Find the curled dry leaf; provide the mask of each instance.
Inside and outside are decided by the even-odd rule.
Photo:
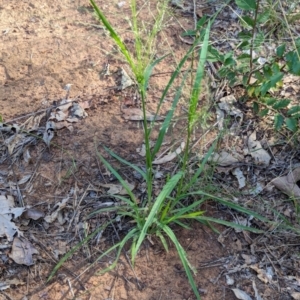
[[[31,156],[28,148],[27,147],[23,153],[23,158],[26,165],[30,164],[32,160],[32,157]]]
[[[15,234],[18,233],[19,235],[23,235],[21,233],[16,226],[11,220],[18,217],[24,212],[25,208],[21,207],[14,208],[14,198],[11,196],[0,195],[0,237],[6,236],[8,240],[8,241],[12,241]]]
[[[16,184],[21,185],[25,183],[28,182],[28,181],[31,177],[33,175],[29,174],[24,176],[18,181],[18,183]]]
[[[243,118],[243,114],[242,111],[235,107],[235,105],[237,102],[235,97],[233,96],[235,95],[229,95],[220,99],[220,103],[218,103],[219,108],[223,110],[228,114],[232,116],[239,117],[240,117],[242,121]]]
[[[44,217],[45,215],[45,213],[41,211],[34,208],[29,208],[27,209],[23,212],[22,217],[26,219],[30,219],[37,220]]]
[[[39,126],[40,126],[40,122],[43,117],[45,117],[46,113],[47,112],[45,112],[38,115],[32,116],[24,122],[21,126],[24,130],[29,131],[33,131],[38,130]]]
[[[224,112],[221,109],[217,108],[216,107],[217,122],[219,130],[223,130],[224,126],[224,120],[225,116]]]
[[[60,110],[64,112],[67,112],[70,107],[71,107],[73,103],[71,99],[63,99],[60,103],[59,107],[57,108]]]
[[[59,214],[60,211],[65,208],[69,199],[69,197],[67,197],[55,205],[55,211],[53,212],[49,215],[44,218],[44,219],[47,223],[51,223],[55,221],[58,218]]]
[[[250,265],[251,264],[255,261],[255,257],[250,255],[245,254],[241,254],[242,258],[244,259],[246,264]]]
[[[61,110],[59,110],[51,112],[51,114],[49,118],[49,120],[55,120],[59,122],[64,121],[66,119],[67,115],[66,113]]]
[[[292,298],[295,300],[300,300],[300,292],[295,292],[291,293]]]
[[[26,138],[24,134],[19,134],[17,133],[12,136],[6,139],[5,142],[4,142],[8,149],[9,154],[12,155],[14,151],[15,148],[19,145],[24,143],[25,138]]]
[[[55,123],[52,121],[47,121],[46,126],[45,133],[44,131],[43,138],[44,142],[46,143],[48,147],[50,146],[50,142],[53,138],[54,137]]]
[[[5,132],[12,132],[17,133],[21,130],[20,129],[19,125],[15,124],[13,124],[11,125],[0,122],[0,131]]]
[[[241,172],[240,168],[235,168],[232,172],[233,175],[237,178],[239,185],[239,189],[241,189],[245,187],[246,186],[246,182],[245,182],[246,180],[245,175],[244,177],[242,170]]]
[[[224,275],[226,276],[226,284],[229,285],[233,285],[234,283],[234,279],[228,275]]]
[[[123,195],[127,195],[128,193],[124,187],[120,184],[104,184],[100,183],[99,185],[105,188],[109,188],[109,191],[108,189],[107,193],[112,195],[116,194]],[[135,187],[135,185],[131,184],[127,181],[125,180],[126,183],[130,191],[132,191]]]
[[[120,71],[121,73],[121,84],[120,89],[122,90],[130,86],[134,85],[134,83],[130,77],[127,73],[122,67]]]
[[[225,151],[221,151],[221,153],[220,154],[216,153],[210,158],[210,161],[215,162],[216,164],[224,167],[229,166],[233,164],[238,163],[240,160],[229,153]]]
[[[65,241],[59,241],[61,240],[57,241],[57,247],[53,252],[54,255],[56,259],[60,259],[59,258],[60,255],[64,255],[67,251],[67,242]]]
[[[173,152],[167,155],[166,155],[159,159],[154,160],[153,163],[154,164],[162,164],[173,160],[174,159],[184,150],[185,146],[185,142],[182,142],[180,146]]]
[[[256,140],[256,132],[254,131],[249,137],[248,142],[248,146],[250,154],[254,159],[257,164],[268,166],[270,162],[271,158],[271,157],[266,150],[263,149],[262,146],[260,142]]]
[[[300,179],[300,166],[289,173],[288,175],[276,178],[271,182],[275,185],[276,189],[277,188],[289,196],[299,198],[300,196],[300,189],[297,184],[297,183]]]
[[[78,122],[79,120],[84,118],[88,116],[84,109],[79,103],[73,102],[73,104],[70,109],[69,112],[69,116],[66,120],[70,122]]]
[[[0,290],[2,291],[7,289],[10,288],[11,285],[15,285],[15,286],[19,285],[23,285],[25,284],[24,282],[20,280],[15,278],[15,279],[8,280],[2,281],[0,283]]]
[[[32,245],[29,241],[24,238],[20,238],[16,237],[13,242],[11,253],[9,255],[10,258],[14,260],[17,264],[23,264],[29,266],[33,265],[34,264],[32,255],[34,254],[38,254],[39,253]]]
[[[237,289],[232,289],[232,290],[234,293],[237,299],[244,300],[252,300],[252,298],[245,292],[241,290],[236,288]]]
[[[267,272],[263,269],[259,268],[257,264],[253,265],[251,265],[250,268],[257,272],[257,276],[262,282],[267,283],[272,282],[272,275]]]
[[[141,144],[143,145],[141,147],[136,149],[137,152],[140,156],[145,157],[146,155],[146,148],[145,144]]]

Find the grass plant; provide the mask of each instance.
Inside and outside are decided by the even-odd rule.
[[[203,18],[198,23],[195,41],[182,59],[173,73],[160,98],[156,114],[158,114],[162,103],[170,88],[175,88],[174,83],[181,73],[183,67],[196,52],[197,61],[192,63],[196,66],[196,72],[192,75],[193,82],[189,102],[185,147],[178,171],[174,175],[167,179],[158,196],[153,194],[153,167],[152,163],[161,147],[167,130],[171,123],[175,109],[181,96],[182,90],[186,83],[188,76],[193,68],[185,72],[178,87],[170,109],[160,128],[154,147],[150,149],[150,139],[154,121],[150,124],[144,117],[144,140],[146,148],[146,170],[143,170],[134,164],[123,159],[104,145],[100,145],[107,153],[123,164],[127,165],[140,174],[146,183],[147,189],[147,196],[145,201],[139,202],[122,177],[114,168],[101,154],[96,143],[96,152],[101,162],[118,180],[127,191],[128,196],[114,195],[124,204],[120,206],[104,208],[93,212],[92,215],[108,212],[113,212],[117,215],[134,221],[131,228],[120,241],[98,257],[97,261],[104,257],[112,251],[116,251],[115,261],[107,268],[101,271],[101,274],[115,267],[125,245],[130,241],[131,245],[131,258],[133,264],[143,243],[148,235],[156,235],[160,240],[166,251],[168,251],[169,245],[168,240],[172,242],[177,250],[192,289],[197,299],[200,297],[194,276],[196,272],[194,267],[190,264],[186,252],[180,243],[173,229],[174,225],[190,229],[190,220],[194,220],[210,226],[214,223],[259,233],[259,229],[252,228],[210,217],[204,216],[205,212],[199,208],[206,200],[214,200],[245,214],[253,216],[263,221],[267,220],[251,211],[229,201],[217,197],[202,190],[193,190],[194,186],[200,179],[209,158],[215,149],[217,142],[213,143],[193,174],[189,174],[188,165],[190,154],[190,142],[192,133],[199,116],[197,111],[198,101],[201,91],[201,85],[205,72],[205,64],[209,45],[210,21]],[[135,38],[135,50],[130,52],[116,31],[96,4],[94,0],[89,0],[97,16],[109,33],[113,42],[117,45],[124,56],[135,77],[140,95],[143,113],[146,117],[147,91],[151,74],[156,65],[162,61],[165,56],[155,59],[153,54],[156,38],[166,10],[168,1],[163,1],[158,10],[158,15],[154,20],[154,24],[146,39],[146,46],[142,41],[145,37],[138,21],[137,4],[135,0],[131,0],[132,20],[132,28]],[[50,280],[63,263],[84,244],[89,242],[99,232],[115,221],[111,220],[104,224],[78,244],[61,259],[52,272],[48,280]],[[183,201],[187,199],[194,199],[188,203]]]

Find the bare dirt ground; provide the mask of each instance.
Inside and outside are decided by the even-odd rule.
[[[40,122],[44,127],[50,108],[55,110],[65,96],[77,103],[83,103],[87,114],[68,128],[57,130],[49,148],[41,141],[24,146],[22,154],[28,150],[29,158],[25,160],[25,155],[14,161],[12,156],[0,165],[1,191],[11,191],[17,206],[27,205],[36,209],[45,216],[53,216],[57,203],[65,203],[59,214],[48,223],[42,219],[19,221],[18,227],[33,248],[33,261],[27,265],[11,260],[11,242],[4,239],[1,244],[1,278],[0,299],[100,299],[131,300],[182,299],[195,299],[174,247],[166,254],[157,240],[145,242],[137,258],[135,268],[131,267],[129,254],[123,253],[116,269],[101,276],[95,273],[113,262],[113,257],[107,257],[88,268],[103,251],[118,241],[119,235],[114,230],[76,252],[60,270],[50,283],[46,283],[47,277],[61,256],[100,224],[102,219],[110,216],[99,216],[87,222],[83,218],[103,202],[110,200],[106,189],[98,183],[116,183],[114,179],[98,161],[96,153],[99,144],[103,144],[125,159],[143,166],[143,158],[137,152],[143,141],[143,128],[139,122],[124,119],[121,105],[136,106],[138,101],[135,87],[120,90],[120,67],[130,73],[124,61],[106,33],[94,17],[88,1],[39,1],[14,1],[1,2],[0,11],[1,46],[0,59],[0,114],[7,124],[21,124],[35,115],[42,115]],[[195,278],[203,300],[237,299],[231,288],[243,290],[254,297],[256,287],[263,299],[290,299],[285,284],[280,285],[280,274],[287,277],[280,262],[268,261],[270,253],[260,245],[267,244],[271,237],[266,234],[262,242],[257,236],[218,227],[224,234],[220,236],[199,224],[192,224],[193,230],[176,229],[180,242],[187,251],[188,257],[198,271]],[[193,15],[178,12],[173,9],[159,38],[157,57],[172,52],[155,70],[150,86],[148,108],[153,112],[170,74],[189,47],[179,37],[183,30],[194,27]],[[118,1],[96,1],[116,28],[130,49],[133,45],[129,24],[130,8],[128,2],[119,8]],[[268,264],[274,267],[277,279],[264,282],[255,276]],[[213,216],[227,219],[231,213],[213,205],[204,208]],[[175,129],[168,134],[166,144],[169,148],[182,132],[180,121]],[[295,258],[289,265],[291,280],[297,281],[297,266]],[[121,174],[130,181],[135,179],[127,168],[120,167]],[[171,92],[166,99],[162,109],[162,115],[170,108]],[[155,1],[143,3],[148,13],[155,5]],[[264,253],[256,256],[249,239],[257,242],[256,251]],[[250,199],[252,207],[259,206],[258,200]],[[202,144],[208,146],[211,141],[208,135]],[[279,245],[277,258],[285,255]],[[146,22],[150,16],[145,13],[140,15]],[[223,184],[224,178],[216,177],[216,182]],[[121,236],[127,228],[117,228]],[[294,211],[287,203],[284,210]],[[175,167],[175,163],[168,165],[170,171]],[[256,269],[249,268],[257,263]],[[177,114],[183,114],[179,107]],[[70,91],[65,90],[71,84]]]

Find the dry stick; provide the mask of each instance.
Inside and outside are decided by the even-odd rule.
[[[281,1],[279,1],[279,4],[282,11],[282,14],[287,25],[287,28],[289,32],[290,37],[292,40],[293,45],[296,50],[297,48],[297,46],[293,37],[290,26],[288,25],[290,25],[286,17],[286,13],[283,8],[282,5]],[[295,51],[298,57],[299,60],[300,58],[300,56],[298,51]]]
[[[70,291],[71,291],[72,297],[76,296],[75,295],[73,291],[73,288],[71,283],[69,279],[70,278],[67,279]]]
[[[87,188],[85,190],[83,194],[75,208],[75,211],[67,229],[67,231],[69,231],[72,224],[74,220],[78,213],[77,211],[82,201],[86,195],[87,192],[91,185],[89,184]]]

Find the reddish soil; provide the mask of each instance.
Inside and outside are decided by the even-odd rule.
[[[73,133],[64,128],[56,133],[49,150],[42,142],[31,148],[32,163],[27,166],[7,163],[0,167],[0,171],[13,170],[12,180],[18,180],[28,173],[35,173],[30,191],[23,189],[24,204],[38,208],[47,214],[51,213],[55,204],[70,194],[74,202],[68,204],[68,213],[73,211],[90,184],[96,186],[107,175],[97,159],[95,145],[103,144],[122,157],[143,166],[143,158],[137,154],[136,148],[141,147],[143,139],[143,129],[140,122],[125,121],[119,108],[125,101],[135,103],[135,88],[118,91],[119,68],[123,67],[129,73],[126,64],[107,34],[93,16],[88,1],[55,0],[51,1],[32,0],[20,1],[12,0],[0,5],[1,50],[0,55],[0,112],[4,121],[21,124],[37,111],[44,111],[66,97],[65,84],[72,84],[69,98],[89,102],[88,116],[74,125]],[[1,281],[17,278],[23,282],[1,292],[0,299],[24,300],[93,299],[138,300],[195,299],[174,247],[171,244],[169,253],[165,253],[158,240],[146,241],[139,252],[134,269],[131,268],[129,254],[124,252],[115,270],[103,275],[94,275],[114,260],[112,256],[101,261],[82,274],[101,252],[118,241],[115,232],[100,238],[99,243],[93,242],[78,252],[60,269],[52,282],[46,283],[47,277],[62,254],[78,241],[84,237],[79,229],[86,225],[89,234],[100,222],[100,217],[89,224],[84,223],[80,217],[69,227],[70,218],[66,217],[64,223],[54,222],[47,229],[41,221],[32,221],[19,227],[39,252],[33,266],[27,267],[15,264],[12,260],[3,263],[9,251],[1,250],[3,261]],[[198,271],[195,279],[203,300],[236,299],[222,274],[225,265],[241,252],[234,232],[228,235],[225,248],[218,241],[218,235],[200,224],[192,224],[192,230],[174,229],[192,264]],[[154,111],[171,72],[189,47],[178,38],[183,28],[193,28],[193,16],[175,13],[166,16],[167,22],[159,36],[158,57],[166,53],[172,53],[156,67],[150,83],[148,105],[149,111]],[[130,17],[130,8],[127,0],[120,9],[117,1],[110,2],[101,0],[97,2],[131,49],[133,44],[128,21],[125,17]],[[150,19],[148,12],[155,8],[156,1],[144,2],[144,10],[139,17],[146,21]],[[176,134],[170,130],[167,139],[168,145],[182,133],[179,124]],[[244,286],[242,279],[238,287],[253,294],[248,283]],[[162,108],[162,115],[170,108],[170,102],[166,101]],[[123,166],[120,170],[124,176],[132,177]],[[215,207],[211,207],[211,216],[220,214]],[[108,62],[110,66],[110,76],[104,75]],[[54,254],[61,247],[61,253]],[[167,98],[171,99],[173,90]]]

